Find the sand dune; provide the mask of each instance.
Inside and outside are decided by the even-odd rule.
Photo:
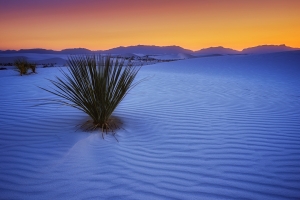
[[[40,68],[37,75],[20,76],[13,70],[0,71],[0,133],[0,199],[296,199],[300,197],[300,85],[299,74],[300,52],[263,55],[241,56],[230,56],[201,58],[144,66],[136,79],[149,78],[132,90],[113,114],[123,121],[123,129],[118,130],[116,135],[119,143],[109,134],[103,140],[100,132],[87,133],[77,129],[76,125],[88,120],[85,114],[72,108],[53,105],[35,106],[40,98],[54,98],[36,86],[49,87],[49,83],[45,78],[52,79],[60,73],[58,68]]]
[[[68,55],[60,54],[62,55],[52,54],[46,54],[28,53],[15,53],[13,54],[0,54],[0,63],[6,64],[10,63],[14,63],[14,61],[18,58],[24,58],[33,63],[35,63],[39,65],[41,64],[43,65],[52,64],[57,66],[58,65],[65,65],[67,62]]]
[[[23,56],[9,56],[7,57],[0,57],[0,63],[2,64],[6,64],[11,63],[11,64],[15,62],[15,60],[20,59],[27,59],[27,57]]]
[[[194,58],[196,57],[190,54],[184,53],[180,53],[176,54],[164,54],[156,55],[152,55],[149,57],[161,60],[176,60],[189,59]]]
[[[40,64],[46,64],[51,63],[49,64],[63,65],[67,64],[67,59],[62,59],[64,58],[55,57],[57,58],[52,58],[40,60],[35,61],[35,63]]]

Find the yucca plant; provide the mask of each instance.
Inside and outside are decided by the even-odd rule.
[[[19,72],[21,76],[27,74],[29,69],[31,69],[32,73],[36,73],[36,64],[28,62],[25,58],[18,58],[14,61],[14,65],[16,68],[15,70]]]
[[[36,73],[36,64],[32,63],[29,63],[28,68],[30,68],[32,72],[32,73]]]
[[[53,100],[57,103],[70,106],[78,109],[84,112],[90,116],[92,120],[92,124],[88,122],[82,126],[89,130],[94,130],[98,128],[102,131],[102,138],[104,131],[106,134],[109,130],[114,133],[114,129],[117,128],[116,123],[111,117],[113,112],[129,91],[141,81],[133,82],[141,66],[133,66],[131,61],[126,60],[123,58],[112,58],[111,56],[91,55],[80,55],[68,57],[68,70],[66,71],[61,70],[63,78],[56,77],[56,80],[49,80],[55,87],[50,89],[41,88],[63,99],[61,100]]]
[[[29,68],[29,64],[28,61],[24,58],[17,58],[14,62],[14,66],[16,67],[15,71],[19,72],[21,76],[27,74]]]

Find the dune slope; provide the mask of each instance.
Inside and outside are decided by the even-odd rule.
[[[300,85],[299,74],[300,52],[246,56],[230,56],[201,58],[144,66],[136,79],[147,77],[150,78],[134,88],[113,114],[123,121],[123,129],[118,130],[116,135],[119,143],[109,134],[103,140],[100,132],[87,133],[75,127],[89,119],[86,115],[72,108],[54,105],[34,106],[39,103],[38,99],[56,98],[36,86],[51,87],[46,78],[53,79],[59,72],[58,68],[49,68],[39,69],[38,74],[20,77],[14,70],[0,71],[0,149],[0,199],[163,199],[296,199],[300,197]]]

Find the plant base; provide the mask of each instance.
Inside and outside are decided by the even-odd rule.
[[[102,131],[102,137],[104,140],[104,134],[107,134],[111,132],[112,134],[115,138],[118,141],[116,137],[115,136],[115,130],[116,130],[121,128],[121,124],[123,124],[120,119],[119,119],[115,117],[111,117],[104,123],[100,123],[94,122],[91,120],[89,120],[82,124],[79,128],[89,132],[91,131],[100,130],[101,133]]]

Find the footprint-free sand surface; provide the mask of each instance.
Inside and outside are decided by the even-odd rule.
[[[100,132],[84,132],[76,127],[89,119],[85,114],[74,108],[50,104],[38,106],[40,99],[57,98],[37,87],[38,86],[49,88],[51,84],[48,80],[60,75],[59,68],[38,68],[35,75],[20,76],[13,70],[0,70],[0,199],[274,199],[300,199],[300,51],[260,55],[250,55],[197,58],[173,62],[144,66],[136,79],[149,78],[133,89],[115,111],[114,116],[122,120],[123,128],[116,131],[116,137],[119,142],[111,135],[106,135],[103,140]]]

